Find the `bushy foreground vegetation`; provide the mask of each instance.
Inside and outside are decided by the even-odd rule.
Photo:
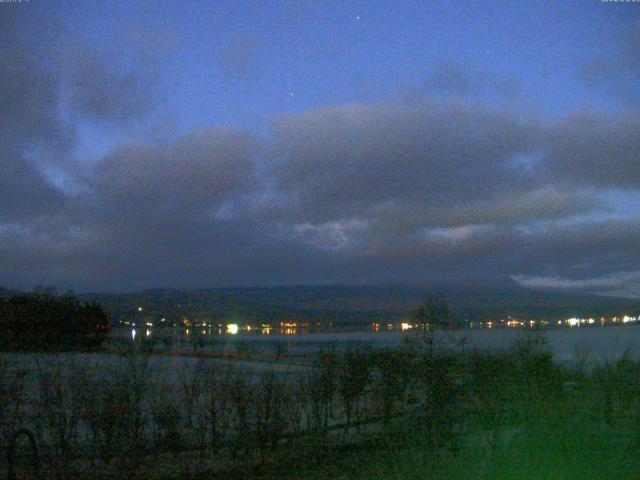
[[[633,478],[634,459],[640,448],[640,365],[629,356],[610,366],[567,368],[554,364],[542,341],[528,338],[505,351],[479,352],[449,351],[420,341],[396,350],[351,351],[339,354],[329,351],[314,356],[306,367],[288,371],[280,365],[252,370],[219,362],[191,359],[172,369],[158,369],[154,358],[140,351],[126,351],[117,356],[50,356],[19,367],[6,362],[0,365],[0,422],[8,426],[27,425],[35,431],[42,446],[43,471],[63,477],[156,478],[536,478]]]

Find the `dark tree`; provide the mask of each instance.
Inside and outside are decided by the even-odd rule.
[[[445,298],[437,295],[432,295],[416,308],[413,313],[413,318],[417,326],[426,330],[447,329],[457,328],[457,324],[455,321],[448,304]]]
[[[0,300],[0,336],[2,348],[11,349],[44,350],[89,349],[97,348],[107,336],[111,326],[109,318],[100,305],[92,302],[80,303],[76,298],[69,296],[58,297],[45,293],[16,294],[5,300]]]

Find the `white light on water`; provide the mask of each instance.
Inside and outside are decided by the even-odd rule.
[[[239,328],[237,324],[229,324],[226,326],[226,330],[228,334],[230,334],[234,335],[238,333]]]
[[[136,332],[135,328],[134,330],[133,328],[131,332],[132,340],[135,340]]]

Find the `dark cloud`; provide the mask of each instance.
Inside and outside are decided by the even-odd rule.
[[[640,271],[622,271],[595,278],[577,279],[555,276],[539,276],[519,275],[513,276],[514,280],[526,287],[541,289],[557,290],[586,291],[599,294],[633,298],[637,298],[640,294]]]
[[[420,105],[414,108],[384,105],[352,106],[323,110],[284,119],[275,126],[275,192],[267,209],[283,233],[331,258],[347,256],[353,270],[381,281],[416,281],[461,272],[569,272],[582,275],[600,274],[629,265],[629,259],[638,254],[632,243],[637,225],[626,220],[614,220],[615,209],[607,201],[609,189],[634,188],[637,162],[637,128],[632,117],[600,118],[596,121],[586,114],[569,116],[559,124],[540,122],[503,112],[453,102]]]
[[[0,222],[10,222],[23,221],[31,217],[50,213],[61,207],[65,201],[64,195],[47,181],[34,164],[21,153],[11,146],[0,146]]]
[[[245,195],[250,196],[256,187],[255,157],[260,148],[258,142],[248,134],[224,128],[212,128],[195,131],[168,145],[122,145],[110,153],[97,164],[85,181],[87,191],[78,195],[65,212],[65,216],[48,225],[42,225],[43,234],[37,235],[33,228],[23,234],[37,241],[39,251],[48,251],[47,262],[55,258],[62,272],[59,276],[82,288],[92,285],[98,288],[113,284],[120,288],[188,284],[196,287],[199,281],[205,284],[219,284],[250,272],[235,271],[246,261],[246,252],[265,239],[246,218],[235,218]]]
[[[57,112],[58,93],[57,85],[38,59],[43,54],[34,38],[37,26],[17,10],[4,10],[0,22],[0,110],[0,221],[14,221],[40,214],[49,213],[64,202],[63,195],[47,181],[41,170],[43,162],[54,161],[67,151],[72,143],[72,132],[59,118]]]
[[[71,105],[75,112],[92,120],[116,125],[142,119],[157,108],[161,99],[158,87],[159,83],[150,68],[143,63],[133,62],[128,66],[107,59],[104,53],[94,49],[75,49],[69,52],[62,74],[67,77]]]
[[[204,128],[179,137],[175,141],[152,144],[123,143],[94,164],[72,164],[76,182],[83,187],[65,197],[46,181],[28,155],[43,137],[66,138],[55,113],[56,89],[34,65],[23,69],[25,91],[14,90],[10,110],[24,106],[14,123],[26,126],[3,137],[4,150],[15,159],[0,166],[17,181],[15,199],[2,204],[38,214],[22,220],[13,212],[13,222],[0,224],[0,281],[27,286],[43,282],[83,289],[117,290],[155,286],[191,287],[235,284],[424,282],[486,274],[539,278],[597,279],[619,271],[640,270],[637,239],[640,229],[637,219],[615,219],[616,210],[606,202],[610,190],[637,191],[638,116],[607,117],[578,113],[555,123],[458,99],[424,99],[414,105],[381,103],[327,108],[281,118],[273,122],[268,141],[231,128]],[[119,108],[125,100],[108,81],[103,93],[118,108],[83,107],[84,114],[111,121],[144,115],[147,107]],[[43,97],[29,110],[29,85],[36,85]]]
[[[514,98],[522,91],[519,79],[512,77],[501,77],[489,71],[473,71],[453,63],[440,63],[431,70],[424,81],[410,88],[407,94],[408,99],[425,96],[430,97],[443,95],[464,96],[494,95],[499,97]]]
[[[400,139],[407,145],[430,146],[426,140],[416,140],[392,131],[378,138],[378,151],[363,149],[370,141],[365,134],[377,120],[362,121],[364,131],[323,128],[326,137],[310,136],[304,122],[289,120],[304,132],[303,139],[281,133],[275,151],[288,153],[276,159],[274,167],[260,177],[255,169],[256,157],[266,155],[252,136],[226,129],[212,129],[195,132],[166,147],[121,146],[102,159],[88,181],[91,191],[57,223],[68,227],[51,235],[52,225],[43,225],[40,232],[20,232],[31,240],[13,245],[20,250],[38,245],[38,251],[64,271],[60,276],[91,285],[117,284],[131,286],[248,283],[289,283],[293,281],[356,281],[364,276],[372,281],[422,281],[439,276],[483,271],[539,273],[576,270],[586,256],[594,261],[579,273],[606,271],[609,266],[617,267],[634,252],[633,242],[621,240],[635,237],[627,223],[589,223],[565,226],[556,222],[596,211],[589,191],[567,192],[540,177],[518,182],[520,174],[508,160],[520,150],[513,139],[504,143],[515,147],[498,151],[498,162],[482,146],[490,143],[471,129],[438,141],[450,146],[446,156],[423,156],[417,146],[404,151],[416,153],[418,158],[402,157],[399,165],[378,158],[379,152],[394,152]],[[457,142],[462,149],[483,153],[483,162],[473,159],[475,177],[468,176],[462,163],[450,162]],[[413,166],[414,178],[396,176],[396,189],[374,183],[396,175],[393,169]],[[335,141],[352,164],[327,161],[327,152],[336,152]],[[285,199],[294,211],[288,215],[270,205],[274,198]],[[494,182],[504,194],[484,195],[484,187],[471,182]],[[348,135],[362,139],[355,143],[357,154],[349,155]],[[431,176],[434,171],[454,177],[441,183]],[[601,255],[605,244],[618,254],[616,258]],[[465,182],[469,196],[458,190],[456,181]],[[336,110],[326,119],[341,126]],[[482,132],[493,132],[484,115]],[[376,194],[358,188],[362,183],[369,186]],[[422,127],[409,132],[423,134]],[[293,158],[291,152],[308,156]],[[525,151],[536,144],[526,142]],[[270,183],[276,190],[264,190]],[[402,115],[395,111],[396,122]],[[326,133],[345,135],[337,138]]]
[[[71,41],[64,43],[59,41],[60,28],[42,7],[27,8],[21,5],[6,5],[0,18],[0,125],[0,222],[28,222],[42,216],[58,214],[71,200],[61,186],[72,183],[84,168],[74,156],[77,138],[76,124],[71,123],[79,117],[126,127],[129,121],[141,119],[157,106],[156,83],[149,78],[150,70],[140,63],[131,69],[123,70],[121,65],[108,61],[103,51],[87,46],[80,50]]]
[[[547,153],[544,163],[549,172],[575,183],[612,188],[640,188],[640,115],[633,113],[612,117],[587,113],[573,115],[565,119],[549,131],[545,145]]]
[[[527,287],[585,290],[603,294],[640,297],[640,246],[636,240],[640,234],[640,221],[636,219],[627,221],[617,220],[598,221],[582,224],[561,226],[534,233],[530,237],[526,237],[527,243],[536,247],[531,249],[530,264],[523,264],[515,278]]]
[[[201,128],[186,134],[158,114],[164,106],[162,70],[166,57],[187,46],[179,32],[155,38],[155,29],[129,33],[106,45],[93,45],[70,35],[59,35],[42,3],[38,8],[2,8],[0,28],[0,284],[27,287],[50,282],[63,288],[120,290],[158,286],[189,287],[238,284],[427,282],[469,276],[512,275],[525,285],[640,294],[636,272],[640,271],[640,215],[634,205],[640,198],[640,116],[628,108],[638,98],[638,36],[620,34],[612,56],[587,63],[580,73],[587,84],[614,92],[625,106],[616,113],[576,112],[558,120],[523,112],[520,81],[453,63],[439,64],[399,102],[343,105],[275,118],[263,137],[226,127]],[[240,35],[225,43],[217,64],[232,81],[256,82],[262,54],[260,39]],[[84,127],[108,138],[98,147],[111,151],[97,159],[75,158]],[[157,129],[154,141],[146,141],[141,131]]]
[[[545,220],[549,221],[558,220],[576,215],[597,211],[603,208],[592,193],[584,191],[569,192],[549,186],[543,188],[526,190],[514,195],[470,202],[455,203],[450,205],[434,208],[418,203],[389,203],[376,206],[370,213],[372,217],[378,219],[375,223],[379,228],[404,233],[427,226],[433,228],[447,228],[478,224],[509,225],[513,226],[526,222]]]
[[[396,202],[410,202],[434,208],[481,199],[485,201],[539,184],[539,179],[512,167],[513,158],[537,147],[540,130],[536,123],[507,114],[454,102],[434,102],[413,108],[390,105],[351,106],[310,112],[300,116],[285,118],[276,124],[274,136],[277,160],[274,168],[279,188],[289,196],[295,197],[302,216],[311,221],[323,221],[360,214],[373,206]]]
[[[90,183],[93,190],[97,208],[110,208],[120,216],[136,215],[140,213],[147,215],[171,215],[180,217],[225,214],[217,211],[225,201],[233,200],[234,195],[244,193],[255,180],[254,165],[255,157],[259,147],[257,140],[247,134],[224,128],[212,128],[197,131],[183,137],[173,144],[155,147],[128,145],[119,146],[97,165]]]

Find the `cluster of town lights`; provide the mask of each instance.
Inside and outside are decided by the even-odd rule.
[[[520,320],[512,319],[496,321],[489,321],[469,324],[472,327],[489,328],[504,327],[517,328],[555,325],[559,326],[578,327],[586,325],[593,325],[598,324],[603,326],[609,324],[624,324],[635,323],[639,321],[640,317],[636,317],[625,315],[621,317],[614,317],[608,318],[602,317],[598,320],[592,317],[588,318],[570,317],[572,318],[562,319],[552,322],[545,320]]]
[[[259,331],[264,335],[270,335],[275,328],[278,334],[293,335],[299,332],[299,328],[321,326],[321,323],[283,321],[274,325],[268,324],[263,324],[255,326],[249,325],[241,326],[237,323],[217,324],[207,320],[193,321],[185,317],[177,324],[173,322],[167,322],[167,318],[162,317],[155,325],[170,323],[174,327],[183,326],[186,335],[190,335],[192,329],[202,327],[202,334],[211,333],[212,328],[217,328],[217,334],[237,335],[243,330],[249,332],[253,330]],[[531,328],[553,326],[577,327],[594,325],[627,324],[640,322],[640,316],[631,316],[626,314],[620,317],[616,316],[607,318],[603,317],[597,320],[593,317],[585,318],[574,317],[558,320],[521,320],[510,317],[498,321],[470,322],[466,326],[473,328]],[[396,323],[383,323],[373,322],[372,326],[374,331],[378,332],[382,330],[396,330],[407,331],[413,329],[429,328],[429,324],[424,325],[406,322]],[[137,322],[126,320],[121,320],[121,325],[132,327],[131,336],[134,341],[137,334],[136,325],[145,329],[145,333],[147,337],[151,336],[151,329],[154,325],[154,320],[146,319]],[[143,306],[139,306],[135,309],[140,313],[144,311]],[[328,323],[326,327],[332,327],[333,323]]]

